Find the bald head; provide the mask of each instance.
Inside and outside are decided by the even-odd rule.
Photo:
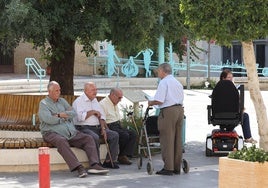
[[[123,93],[121,89],[119,88],[112,88],[110,91],[109,97],[113,104],[116,105],[120,102],[123,97]]]
[[[110,94],[116,93],[114,94],[122,93],[122,90],[119,88],[113,88],[110,90]]]

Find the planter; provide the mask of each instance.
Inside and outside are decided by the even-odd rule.
[[[268,162],[263,163],[255,162],[244,161],[242,160],[232,159],[225,157],[220,157],[219,160],[219,188],[241,187],[242,188],[267,188],[268,186],[268,177],[267,179],[268,171]]]

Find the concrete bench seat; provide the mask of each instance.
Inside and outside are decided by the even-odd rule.
[[[47,95],[22,95],[0,94],[0,165],[0,172],[19,172],[38,171],[38,147],[49,147],[51,170],[66,170],[68,167],[56,148],[44,141],[41,135],[39,127],[39,122],[37,114],[38,113],[39,103]],[[77,148],[72,148],[80,162],[87,166],[88,159],[84,151]],[[105,145],[106,144],[101,144],[100,151],[100,158],[104,159],[107,151]],[[77,96],[62,96],[71,104],[75,100]],[[102,99],[104,97],[98,97],[98,100]],[[100,142],[104,143],[104,141]]]

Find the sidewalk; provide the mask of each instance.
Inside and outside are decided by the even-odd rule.
[[[147,174],[146,166],[149,159],[143,158],[143,164],[142,169],[138,170],[136,159],[133,159],[133,164],[129,166],[120,165],[120,169],[110,170],[109,174],[105,176],[90,175],[85,178],[77,178],[77,172],[71,173],[68,171],[63,171],[51,172],[51,188],[77,188],[75,187],[84,188],[111,188],[115,187],[126,188],[147,188],[151,187],[160,188],[164,187],[173,188],[177,187],[196,188],[206,187],[213,188],[218,187],[218,157],[205,157],[205,145],[206,136],[215,127],[207,124],[207,105],[211,103],[208,97],[212,92],[208,90],[185,90],[185,97],[184,101],[186,120],[186,143],[184,157],[188,162],[190,166],[190,171],[187,175],[182,171],[182,175],[166,176],[160,176],[155,174],[156,171],[161,169],[163,165],[160,154],[153,156],[153,160],[154,172],[152,176]],[[39,187],[38,173],[36,171],[32,173],[0,173],[0,188],[34,188]],[[255,111],[252,103],[250,99],[248,91],[245,91],[245,103],[246,111],[250,114],[251,129],[253,137],[258,140],[259,139]],[[264,100],[268,98],[268,92],[262,92]],[[241,125],[236,128],[238,134],[242,134]],[[154,91],[144,91],[149,93]],[[127,102],[124,99],[122,103]],[[268,101],[265,101],[267,107]]]
[[[68,171],[63,171],[51,172],[51,188],[61,188],[65,187],[72,188],[80,187],[78,188],[111,188],[115,187],[130,188],[135,188],[140,187],[144,188],[155,187],[163,187],[174,188],[181,187],[194,188],[207,187],[214,188],[218,187],[218,158],[216,157],[207,158],[204,154],[204,143],[200,142],[188,142],[186,148],[186,152],[184,155],[184,159],[186,159],[190,165],[190,172],[187,174],[182,173],[181,175],[165,176],[160,176],[155,174],[151,175],[147,175],[146,166],[149,159],[143,158],[143,166],[139,171],[136,164],[136,159],[133,159],[134,164],[128,166],[124,165],[120,165],[120,169],[110,170],[109,174],[105,176],[97,175],[90,175],[85,178],[77,178],[77,172],[71,173]],[[36,188],[39,186],[38,181],[38,173],[0,173],[0,188]],[[162,161],[160,155],[158,154],[153,157],[153,164],[155,171],[162,168]]]

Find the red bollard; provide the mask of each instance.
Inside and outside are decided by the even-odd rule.
[[[49,148],[47,147],[40,147],[39,150],[39,188],[50,188],[50,161]]]

